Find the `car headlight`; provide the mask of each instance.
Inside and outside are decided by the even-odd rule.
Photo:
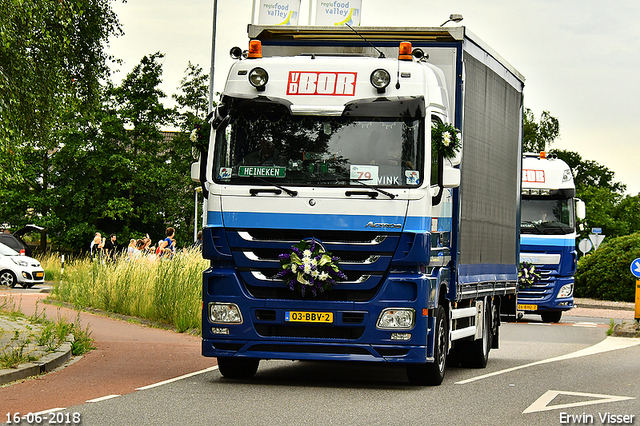
[[[559,290],[557,298],[564,298],[569,297],[572,295],[573,291],[573,284],[568,284],[566,285],[565,285]]]
[[[209,318],[211,323],[238,324],[243,324],[243,318],[239,308],[236,304],[232,303],[225,303],[216,302],[212,303],[209,303]]]
[[[381,329],[412,329],[415,323],[415,310],[410,308],[386,308],[381,313],[376,324],[376,328]]]
[[[20,259],[18,259],[11,257],[11,260],[16,264],[23,267],[27,267],[29,266],[27,261]]]

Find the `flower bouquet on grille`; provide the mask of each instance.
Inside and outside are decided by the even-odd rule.
[[[273,277],[276,279],[283,279],[292,291],[299,291],[303,297],[308,290],[315,296],[319,292],[323,292],[329,290],[335,285],[338,280],[347,280],[346,276],[339,268],[338,263],[340,259],[337,257],[332,257],[331,253],[327,252],[321,244],[313,239],[309,240],[303,240],[292,246],[292,252],[280,254],[279,258],[281,265],[281,270]]]
[[[518,283],[521,288],[528,288],[539,283],[541,277],[539,272],[536,270],[535,265],[531,264],[527,262],[521,262],[519,267],[518,278]]]

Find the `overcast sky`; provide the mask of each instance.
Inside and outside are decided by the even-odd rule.
[[[640,28],[636,20],[640,15],[640,0],[540,0],[516,3],[506,0],[450,0],[442,3],[425,0],[402,0],[393,2],[380,0],[362,0],[361,26],[440,26],[453,12],[464,15],[463,25],[494,49],[525,77],[525,106],[532,109],[538,119],[544,109],[559,119],[561,136],[551,147],[578,152],[584,159],[598,162],[615,172],[615,180],[627,184],[627,193],[634,195],[640,193],[640,124],[638,105],[640,101]],[[146,55],[160,50],[164,55],[162,88],[167,95],[166,104],[171,105],[170,95],[175,93],[189,61],[200,65],[207,73],[211,66],[211,45],[213,22],[213,0],[130,0],[124,4],[116,0],[113,7],[123,25],[125,35],[111,40],[109,52],[125,62],[113,79],[118,82]],[[218,0],[218,16],[214,89],[221,91],[231,61],[227,55],[232,46],[247,47],[246,25],[251,21],[251,0]],[[302,0],[301,15],[306,25],[308,0]]]

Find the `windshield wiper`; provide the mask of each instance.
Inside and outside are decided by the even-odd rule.
[[[333,178],[335,179],[322,180],[317,182],[356,182],[365,187],[387,196],[392,199],[396,199],[396,195],[393,194],[369,184],[362,182],[362,179],[346,178]],[[369,180],[371,179],[366,179]]]
[[[392,199],[395,199],[396,195],[390,193],[386,191],[376,187],[375,186],[364,183],[361,179],[357,179],[349,178],[351,179],[347,179],[352,182],[356,182],[363,186],[376,191],[382,194],[387,196]]]
[[[276,184],[265,179],[258,177],[253,177],[256,179],[267,184],[275,187],[283,191],[292,197],[296,197],[299,193],[297,191],[286,188],[278,184]],[[250,191],[251,195],[256,195],[261,190],[257,189],[251,189]]]

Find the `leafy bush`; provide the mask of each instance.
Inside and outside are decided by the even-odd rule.
[[[575,277],[575,296],[605,300],[633,302],[635,298],[635,286],[636,278],[630,273],[630,265],[633,260],[640,257],[640,232],[630,235],[604,240],[603,244],[594,252],[585,256],[579,260]]]

